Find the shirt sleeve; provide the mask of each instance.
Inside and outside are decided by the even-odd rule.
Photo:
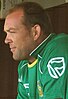
[[[22,83],[18,83],[18,92],[17,99],[28,99],[28,97],[25,90],[24,85],[23,87]]]
[[[25,71],[24,68],[25,68],[23,64],[27,63],[25,61],[22,61],[19,63],[19,65],[18,65],[18,88],[17,88],[17,92],[19,93],[17,94],[17,99],[28,99],[28,95],[26,91],[26,90],[23,84],[23,79],[22,78],[23,78],[23,74]],[[23,66],[23,67],[22,67]],[[23,68],[23,69],[22,69]]]
[[[55,45],[51,47],[53,48],[49,48],[49,52],[47,54],[45,51],[45,54],[43,58],[42,57],[41,69],[42,73],[40,77],[41,83],[42,83],[43,95],[43,99],[68,99],[68,46],[65,44],[68,44],[68,40],[64,42],[63,43],[63,44],[55,42],[54,44]]]

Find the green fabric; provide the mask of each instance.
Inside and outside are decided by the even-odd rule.
[[[28,68],[28,60],[25,60],[21,61],[18,67],[18,92],[17,99],[60,99],[58,98],[63,99],[68,99],[68,35],[67,35],[63,33],[62,34],[56,35],[57,34],[52,34],[45,40],[32,52],[29,54],[31,55],[38,59],[38,62],[35,64],[36,65],[30,68]]]

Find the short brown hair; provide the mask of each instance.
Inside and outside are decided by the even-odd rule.
[[[9,14],[19,9],[23,10],[24,11],[24,15],[25,23],[27,26],[29,26],[27,25],[32,26],[36,24],[39,24],[42,30],[45,34],[50,34],[51,32],[51,23],[47,13],[46,14],[45,9],[42,9],[44,8],[37,3],[35,2],[24,2],[16,5],[11,9],[10,9],[8,14]]]

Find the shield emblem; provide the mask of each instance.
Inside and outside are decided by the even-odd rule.
[[[58,78],[62,76],[65,70],[65,64],[64,57],[57,57],[50,59],[47,65],[48,69],[48,71],[51,77],[54,78]]]

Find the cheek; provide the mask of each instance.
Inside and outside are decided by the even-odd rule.
[[[19,37],[21,38],[16,38],[14,42],[17,48],[21,49],[22,48],[27,46],[28,44],[29,46],[29,40],[25,38],[23,38]]]
[[[21,40],[21,42],[19,42],[19,46],[17,47],[19,47],[23,50],[29,52],[31,51],[33,45],[33,41],[29,38],[28,40],[28,38],[24,40]]]
[[[21,46],[24,42],[25,41],[22,36],[18,35],[15,35],[13,39],[15,41],[13,41],[16,46]]]
[[[22,50],[26,51],[24,50],[29,50],[30,51],[31,50],[33,46],[33,42],[34,42],[32,37],[29,35],[24,34],[26,35],[23,34],[23,36],[21,32],[20,31],[21,35],[19,34],[20,35],[15,35],[15,38],[14,43],[18,49]],[[28,34],[28,33],[27,32],[27,34]]]

